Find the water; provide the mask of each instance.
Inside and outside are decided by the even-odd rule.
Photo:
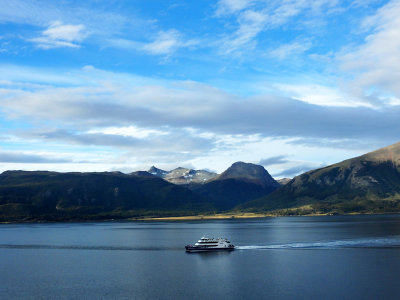
[[[174,222],[127,222],[48,224],[0,224],[0,299],[222,299],[399,299],[400,245],[400,215],[378,216],[287,217],[259,219]],[[237,247],[236,251],[225,253],[185,253],[184,245],[194,242],[203,235],[218,237],[228,237]]]

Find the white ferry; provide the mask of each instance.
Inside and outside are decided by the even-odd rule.
[[[235,246],[231,244],[229,240],[225,238],[209,238],[204,236],[193,245],[189,245],[185,246],[187,252],[193,252],[218,251],[231,251],[235,249]]]

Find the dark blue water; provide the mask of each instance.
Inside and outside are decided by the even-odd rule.
[[[285,217],[261,219],[178,222],[131,222],[52,224],[0,224],[0,299],[213,299],[400,299],[400,215],[378,216]],[[228,237],[239,249],[228,253],[185,253],[184,245],[194,242],[203,235],[218,237]]]

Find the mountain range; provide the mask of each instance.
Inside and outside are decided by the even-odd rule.
[[[400,212],[400,142],[393,145],[338,163],[304,173],[290,180],[286,179],[280,183],[273,179],[264,167],[251,163],[237,162],[220,174],[207,171],[182,168],[167,171],[152,167],[147,171],[139,171],[128,174],[117,172],[89,173],[62,173],[42,171],[7,171],[0,174],[0,221],[70,220],[123,218],[142,216],[172,216],[233,211],[244,211],[268,213],[278,215],[356,213],[377,213]]]
[[[148,171],[139,171],[128,174],[117,172],[87,173],[64,173],[41,171],[7,171],[0,174],[0,221],[21,220],[59,220],[121,218],[149,215],[158,216],[198,214],[203,212],[215,212],[228,210],[239,204],[263,196],[276,189],[279,185],[268,173],[263,167],[251,164],[236,163],[225,172],[220,175],[207,171],[178,168],[171,171],[166,171],[153,167]]]
[[[219,175],[215,173],[203,170],[195,170],[180,167],[170,171],[166,171],[152,166],[147,172],[153,175],[164,179],[168,182],[184,186],[194,192],[213,205],[217,211],[225,211],[231,209],[237,205],[266,195],[280,187],[280,184],[274,180],[264,167],[255,164],[240,162],[236,162],[224,172]]]
[[[155,176],[162,178],[171,183],[178,184],[204,183],[209,180],[217,176],[218,174],[204,170],[196,170],[185,168],[179,167],[170,171],[167,171],[159,169],[154,166],[152,166],[147,172]]]

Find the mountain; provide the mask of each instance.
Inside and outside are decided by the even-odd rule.
[[[164,170],[159,169],[154,166],[152,166],[147,172],[155,176],[159,177],[164,178],[165,175],[169,173],[168,172]]]
[[[267,195],[278,188],[281,185],[275,181],[265,169],[261,166],[249,163],[240,162],[236,162],[224,172],[202,185],[191,188],[200,195],[209,200],[218,210],[228,210],[239,204]]]
[[[236,162],[224,172],[217,176],[214,180],[218,180],[220,181],[228,179],[235,179],[240,180],[246,182],[257,184],[263,187],[274,187],[276,188],[280,186],[265,169],[265,168],[259,165],[248,163],[240,162]]]
[[[284,185],[291,181],[291,178],[280,178],[282,179],[278,179],[276,180],[280,185]]]
[[[161,178],[162,178],[171,183],[180,185],[187,184],[195,184],[197,183],[202,184],[218,175],[215,173],[204,170],[196,170],[179,167],[173,170],[169,171],[164,171],[153,166],[147,171],[150,173]]]
[[[118,172],[90,173],[62,173],[42,171],[33,172],[23,171],[7,171],[0,174],[0,220],[6,221],[13,220],[53,220],[118,218],[148,214],[185,214],[214,209],[205,200],[186,188],[172,184],[162,179],[149,174],[145,176],[135,175],[129,175]]]
[[[310,171],[296,177],[276,191],[265,197],[241,205],[237,209],[257,210],[296,209],[300,214],[307,210],[311,213],[387,212],[400,212],[400,143],[395,144],[364,155],[322,168]]]

